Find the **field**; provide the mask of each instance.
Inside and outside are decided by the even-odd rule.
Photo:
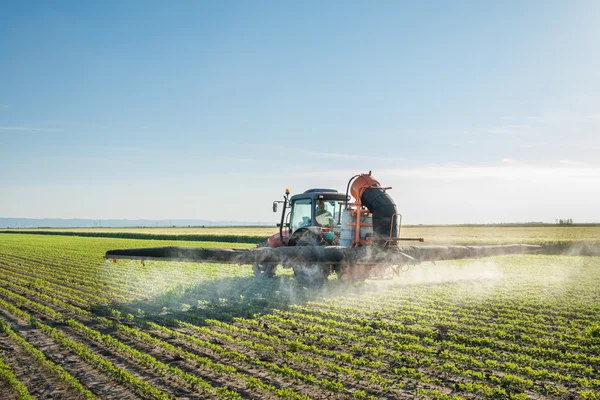
[[[394,280],[371,281],[347,287],[333,278],[321,289],[307,289],[297,284],[286,269],[273,280],[255,280],[248,266],[158,262],[108,261],[101,258],[107,249],[170,245],[216,247],[254,247],[238,243],[180,242],[0,233],[0,398],[115,399],[133,398],[232,399],[313,399],[490,398],[504,399],[573,398],[600,399],[600,257],[534,256],[509,256],[414,266]],[[497,241],[531,243],[556,241],[599,240],[598,228],[558,227],[554,230],[524,233],[517,228],[495,236]],[[462,243],[490,242],[484,231],[428,231],[415,227],[416,231],[403,233]]]
[[[540,244],[555,242],[600,241],[600,225],[590,224],[586,225],[563,226],[555,225],[517,225],[495,226],[491,225],[455,226],[410,226],[402,227],[400,237],[424,237],[426,244],[495,244],[513,243]],[[46,229],[42,228],[32,229],[4,230],[4,232],[21,232],[38,233],[42,232],[66,234],[77,234],[105,236],[130,235],[134,237],[147,239],[157,236],[171,236],[181,239],[191,238],[228,239],[233,236],[252,237],[262,240],[279,231],[277,227],[198,227],[182,228],[64,228]]]

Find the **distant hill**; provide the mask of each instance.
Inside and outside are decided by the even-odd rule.
[[[270,226],[275,225],[271,222],[251,222],[229,221],[217,221],[190,219],[156,220],[132,220],[122,219],[108,220],[86,219],[56,219],[50,218],[40,219],[18,218],[0,218],[0,228],[78,228],[111,227],[119,228],[128,227],[172,227],[203,226],[207,227],[214,226]]]

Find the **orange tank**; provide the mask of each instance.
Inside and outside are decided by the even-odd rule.
[[[370,187],[381,187],[379,182],[375,179],[370,174],[362,174],[354,180],[351,187],[350,192],[353,197],[360,203],[362,194],[363,194],[364,190]]]

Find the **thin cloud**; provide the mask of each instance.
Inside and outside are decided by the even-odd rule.
[[[513,124],[509,125],[504,125],[497,127],[485,130],[486,133],[500,135],[519,135],[528,133],[532,131],[533,127],[529,125],[521,124]]]
[[[224,160],[231,161],[231,162],[248,163],[256,163],[268,161],[268,160],[254,158],[234,157],[230,156],[226,156],[221,158]]]
[[[563,159],[564,160],[559,160],[559,163],[565,165],[569,165],[578,166],[585,165],[585,163],[578,161],[569,160]]]
[[[595,131],[599,130],[600,113],[584,111],[561,109],[557,109],[544,112],[538,115],[534,115],[526,116],[520,121],[512,117],[502,117],[503,120],[515,121],[511,124],[501,123],[497,126],[485,129],[481,129],[482,133],[497,135],[515,136],[520,135],[526,137],[547,135],[574,134],[578,135],[591,129]]]
[[[389,161],[396,162],[406,160],[405,158],[399,157],[385,157],[371,156],[361,155],[342,153],[329,153],[313,152],[309,152],[308,155],[315,157],[322,158],[335,159],[358,160],[363,160],[367,161],[370,160]]]
[[[406,158],[400,157],[372,156],[361,154],[326,152],[311,151],[302,154],[305,156],[324,159],[346,160],[383,161],[397,162],[406,160]],[[252,147],[263,152],[266,149],[279,152],[288,152],[290,148],[285,146],[266,143],[243,143],[244,148]]]
[[[499,165],[463,165],[451,164],[431,165],[409,168],[382,171],[381,175],[385,174],[397,178],[437,179],[452,180],[493,179],[520,181],[534,180],[540,182],[555,182],[559,180],[565,182],[571,179],[583,179],[600,184],[600,165],[592,165],[566,160],[549,163],[528,163],[511,160],[507,163],[504,159]]]
[[[0,126],[0,131],[17,132],[56,132],[61,131],[61,129],[44,127],[40,127],[27,125],[18,125],[14,126]]]
[[[533,148],[547,146],[552,144],[548,141],[544,140],[536,140],[534,141],[526,141],[521,143],[521,147],[526,148]]]
[[[592,122],[592,121],[600,119],[600,113],[594,112],[588,112],[561,109],[557,110],[551,110],[540,115],[527,117],[527,120],[536,122],[542,124],[553,124],[560,123],[575,124]]]
[[[336,153],[327,153],[315,152],[311,152],[308,154],[316,157],[325,158],[347,159],[358,159],[362,157],[362,156],[350,154]]]

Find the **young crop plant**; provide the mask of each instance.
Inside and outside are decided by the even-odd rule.
[[[598,344],[600,344],[600,324],[596,324],[589,326],[585,331],[586,336],[597,340]]]

